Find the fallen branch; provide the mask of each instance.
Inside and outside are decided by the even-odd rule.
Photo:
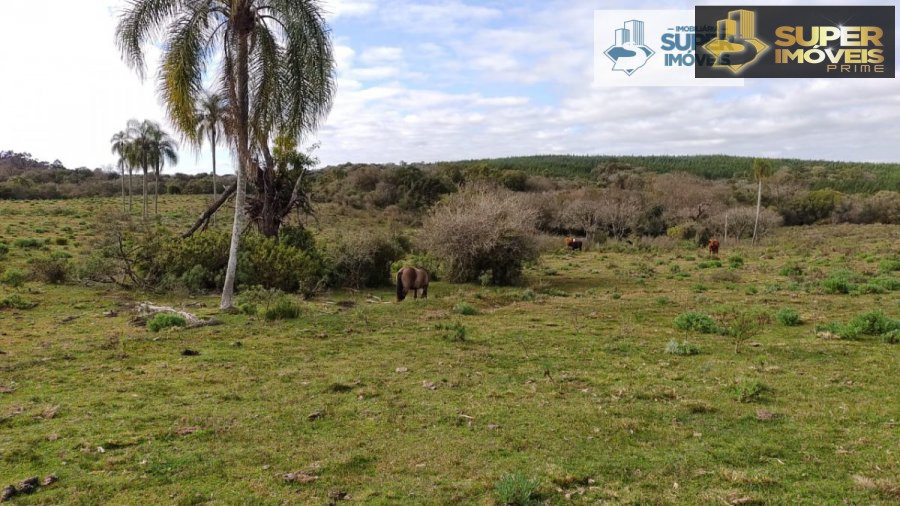
[[[137,308],[138,318],[142,320],[147,320],[158,314],[164,313],[167,314],[175,314],[184,318],[187,323],[187,328],[193,328],[220,325],[223,323],[219,320],[214,318],[208,319],[203,319],[193,314],[167,306],[158,306],[148,302],[138,304]]]
[[[200,217],[189,230],[182,235],[182,238],[187,238],[193,235],[196,231],[202,227],[204,230],[208,225],[209,221],[214,214],[224,205],[235,192],[236,188],[236,185],[232,185],[226,189],[219,197]]]

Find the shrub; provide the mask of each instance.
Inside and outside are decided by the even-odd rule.
[[[723,316],[725,323],[723,330],[725,334],[731,337],[735,345],[735,353],[739,353],[741,344],[758,333],[762,325],[763,317],[758,311],[746,311],[733,309]],[[766,312],[764,316],[770,318]]]
[[[889,344],[900,344],[900,329],[896,330],[893,330],[882,335],[882,339]]]
[[[792,262],[782,267],[779,271],[779,275],[787,277],[797,277],[802,276],[804,272],[801,266],[796,263]]]
[[[161,313],[154,316],[147,323],[148,329],[153,332],[159,332],[165,329],[175,327],[186,327],[187,325],[186,319],[178,315]]]
[[[440,331],[446,331],[443,335],[444,338],[451,341],[462,342],[466,340],[467,336],[467,328],[458,322],[457,322],[452,324],[438,324],[435,328]]]
[[[1,260],[5,259],[9,252],[9,248],[7,244],[0,242],[0,260]]]
[[[750,403],[760,400],[764,393],[770,390],[766,385],[757,380],[743,380],[734,386],[733,393],[736,400],[742,403]]]
[[[64,246],[68,244],[68,239],[64,237],[57,237],[54,241],[56,245]]]
[[[332,259],[332,271],[335,283],[341,286],[354,288],[373,287],[379,287],[391,283],[393,263],[397,261],[405,255],[409,244],[403,237],[370,231],[353,233],[345,236],[337,242],[333,250],[329,253]]]
[[[744,260],[742,256],[738,255],[733,255],[728,258],[729,264],[731,268],[736,269],[741,268],[744,264]]]
[[[798,326],[802,324],[802,320],[797,312],[791,309],[787,308],[783,308],[776,313],[776,318],[782,325],[787,326]]]
[[[504,475],[497,483],[495,487],[495,491],[498,503],[504,506],[527,506],[540,504],[537,493],[538,483],[530,479],[520,472]]]
[[[465,302],[459,302],[454,308],[454,312],[466,316],[473,316],[478,314],[478,310],[474,307]]]
[[[12,309],[25,310],[33,308],[37,306],[37,303],[31,302],[26,300],[17,294],[13,294],[4,298],[0,299],[0,309]]]
[[[686,342],[679,343],[677,340],[672,340],[667,343],[665,350],[667,354],[686,356],[696,355],[700,353],[700,349],[697,347]]]
[[[25,283],[26,279],[26,275],[23,271],[16,269],[11,268],[5,271],[0,278],[0,283],[15,288],[21,287]]]
[[[283,296],[276,301],[273,305],[264,311],[263,315],[265,319],[270,321],[279,320],[290,320],[299,318],[301,311],[300,306],[286,296]]]
[[[830,276],[821,282],[827,294],[848,294],[857,289],[857,285],[854,282],[855,276],[852,272],[846,271],[836,271],[828,275]]]
[[[34,278],[43,282],[51,284],[63,284],[68,278],[70,268],[68,259],[66,257],[57,255],[58,256],[48,256],[32,258],[28,262]]]
[[[698,264],[699,269],[719,268],[722,267],[722,262],[718,260],[706,260],[708,261],[703,261]]]
[[[706,334],[710,334],[718,332],[718,327],[715,321],[708,315],[696,312],[686,312],[678,316],[675,320],[675,326],[680,330],[697,332]]]
[[[435,208],[425,221],[421,236],[422,243],[426,251],[442,263],[447,279],[453,282],[474,282],[482,275],[489,272],[492,284],[499,285],[512,284],[520,280],[524,263],[536,259],[538,252],[535,230],[536,211],[527,205],[522,197],[507,190],[483,186],[470,186],[450,196]]]
[[[521,292],[516,295],[516,299],[523,302],[531,302],[536,300],[537,296],[533,289],[529,288]]]
[[[889,273],[893,272],[900,271],[900,257],[895,257],[882,260],[879,264],[879,268],[882,273]],[[0,258],[2,258],[2,254],[0,254]]]
[[[894,331],[900,329],[900,321],[889,318],[882,311],[871,311],[854,317],[847,325],[847,329],[852,333],[858,335],[876,336],[889,333]]]
[[[302,226],[282,226],[279,231],[279,241],[284,244],[293,247],[302,251],[306,251],[315,249],[315,239],[310,231]]]
[[[43,246],[43,242],[41,240],[34,238],[21,238],[15,240],[13,244],[18,248],[25,249],[35,249],[39,248]]]

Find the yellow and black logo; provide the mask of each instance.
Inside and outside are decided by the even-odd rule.
[[[891,6],[700,6],[695,9],[697,63],[694,77],[705,78],[895,78],[895,8]]]
[[[728,12],[728,18],[717,21],[716,28],[717,36],[702,47],[715,57],[714,67],[727,68],[735,74],[739,74],[745,67],[757,61],[760,57],[769,47],[766,43],[756,37],[756,13],[750,10],[741,9]]]

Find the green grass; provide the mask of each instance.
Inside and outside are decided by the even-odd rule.
[[[187,324],[185,318],[177,315],[169,314],[157,314],[147,322],[147,328],[152,332],[159,332],[162,330],[175,327],[185,327]]]
[[[219,313],[216,296],[129,292],[113,286],[31,282],[23,287],[0,286],[0,298],[21,297],[26,308],[0,308],[0,485],[55,473],[60,482],[16,499],[16,504],[326,504],[345,491],[353,504],[492,504],[509,497],[563,504],[639,504],[842,504],[892,504],[898,488],[896,379],[900,374],[899,349],[880,334],[851,340],[819,338],[812,329],[832,321],[872,329],[900,317],[900,300],[891,293],[826,293],[820,281],[841,270],[872,278],[896,246],[897,226],[824,226],[782,230],[759,247],[743,246],[739,280],[724,282],[691,267],[702,251],[588,251],[578,255],[546,254],[527,273],[523,287],[499,288],[433,282],[428,299],[394,304],[391,287],[357,292],[337,291],[295,304],[301,309],[297,319],[268,321],[252,315]],[[70,243],[45,247],[70,253],[74,265],[91,246],[99,221],[118,205],[114,198],[65,201],[77,213],[59,216],[48,212],[57,202],[3,202],[0,242],[35,236],[30,224],[40,218],[48,231],[41,241],[71,226]],[[686,338],[703,353],[693,357],[666,354],[667,343],[686,337],[673,323],[683,312],[717,317],[720,306],[758,309],[771,315],[788,306],[804,316],[807,327],[786,327],[775,321],[764,323],[736,354],[730,337],[694,331]],[[143,301],[182,308],[201,317],[218,317],[224,324],[157,334],[132,323],[132,306]],[[382,216],[324,208],[315,235],[326,239],[338,229],[391,225]],[[203,210],[202,197],[161,197],[162,223],[180,229]],[[791,261],[804,266],[810,291],[752,291],[787,281],[777,272]],[[687,280],[658,275],[638,280],[623,266],[681,265]],[[1,267],[24,270],[33,251],[12,247]],[[479,317],[463,317],[453,312],[460,300],[478,301]],[[308,483],[284,480],[285,474],[301,472],[318,478]],[[214,225],[227,228],[227,216]],[[759,417],[762,409],[778,417]]]

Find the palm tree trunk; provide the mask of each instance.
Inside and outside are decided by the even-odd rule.
[[[159,181],[160,169],[158,163],[155,168],[155,187],[154,206],[154,210],[155,216],[158,216],[158,209],[159,187]]]
[[[760,178],[758,185],[758,195],[753,235],[752,244],[755,245],[757,241],[757,235],[761,205],[762,180]]]
[[[236,92],[238,101],[237,107],[238,111],[237,125],[238,131],[238,144],[237,148],[239,166],[237,172],[234,220],[228,261],[220,308],[225,309],[233,309],[233,300],[240,236],[242,231],[245,194],[245,185],[244,181],[249,160],[249,152],[248,111],[249,107],[248,88],[248,33],[238,33],[234,34],[238,39],[236,59],[237,71],[237,88]]]
[[[145,165],[143,168],[142,186],[143,202],[143,211],[142,215],[144,220],[146,220],[148,216],[148,198],[147,175],[147,168]]]
[[[133,210],[133,168],[129,166],[128,183],[129,188],[128,191],[128,209],[129,215]]]
[[[120,168],[121,174],[121,186],[122,192],[123,208],[123,212],[127,212],[126,194],[125,177],[125,166],[121,164]]]
[[[213,198],[213,202],[215,202],[217,197],[216,178],[216,143],[217,139],[214,130],[211,134],[212,162],[212,176],[213,192],[212,194]],[[213,215],[212,220],[215,221],[215,215]]]

